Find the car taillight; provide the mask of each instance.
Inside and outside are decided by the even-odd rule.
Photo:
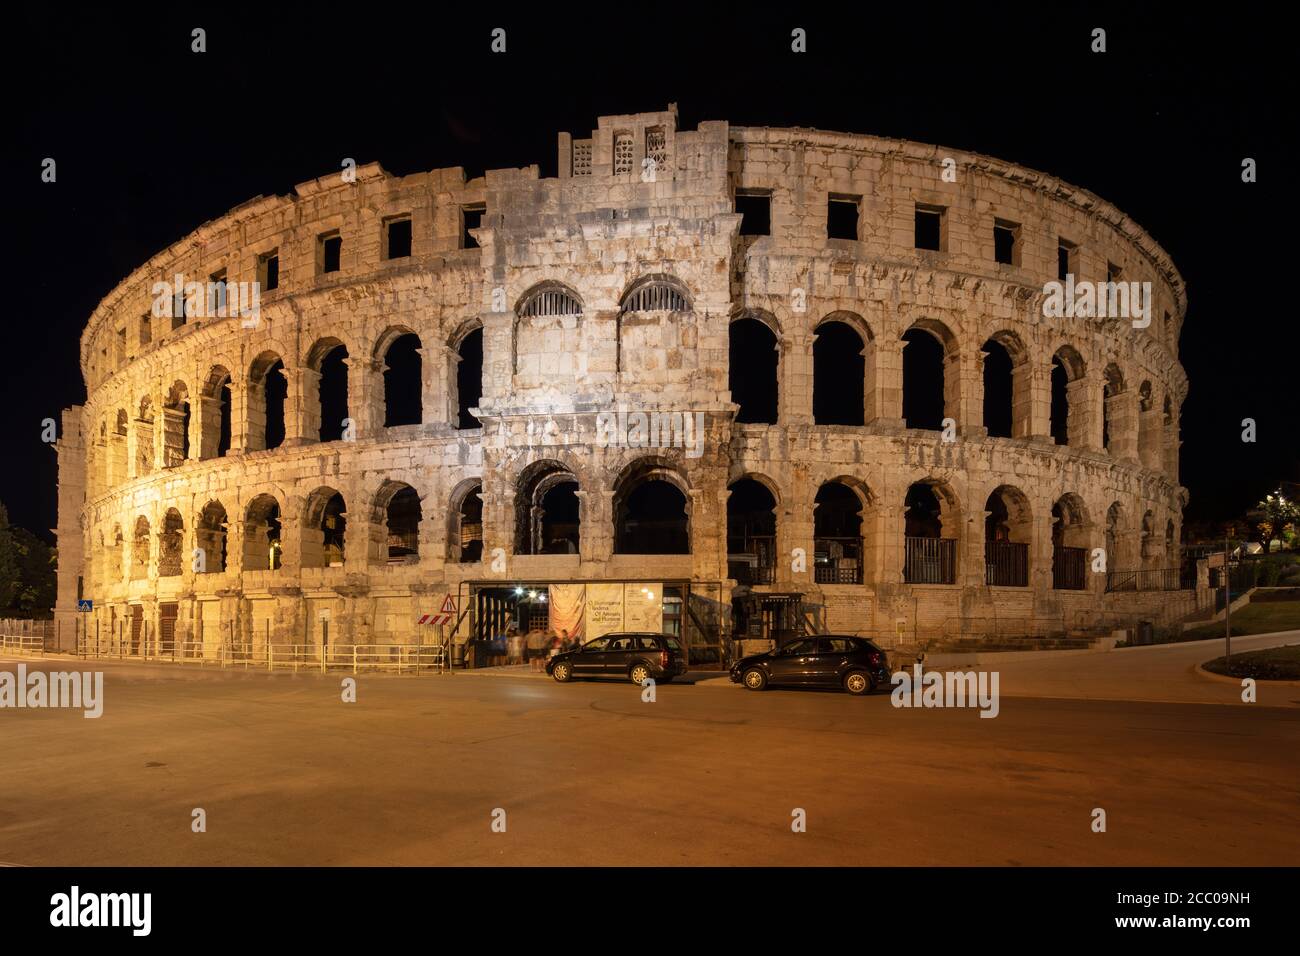
[[[669,665],[669,654],[667,650],[661,650],[660,659],[660,666],[666,669]]]
[[[880,652],[871,652],[868,657],[869,662],[873,665],[879,665],[882,659]]]

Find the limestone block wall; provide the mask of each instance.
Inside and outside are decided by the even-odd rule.
[[[1186,303],[1183,281],[1163,250],[1132,220],[1100,198],[1048,175],[956,149],[824,131],[735,128],[720,120],[682,131],[669,111],[601,118],[589,139],[560,134],[554,179],[530,166],[467,179],[458,167],[396,178],[374,165],[304,183],[287,196],[257,198],[202,226],[137,269],[102,301],[83,332],[80,358],[89,396],[77,413],[83,442],[60,447],[60,613],[68,613],[76,575],[97,605],[90,627],[128,636],[137,613],[160,636],[175,605],[174,639],[202,646],[414,641],[414,619],[467,581],[681,579],[730,591],[727,534],[728,489],[741,477],[759,478],[776,500],[776,561],[769,590],[803,591],[832,628],[863,633],[1034,633],[1058,630],[1111,601],[1104,574],[1090,574],[1082,592],[1053,586],[1053,505],[1070,504],[1069,546],[1106,551],[1109,569],[1153,571],[1175,566],[1185,492],[1177,481],[1179,410],[1189,387],[1176,355]],[[645,474],[677,486],[688,504],[689,555],[616,555],[616,498]],[[518,547],[521,483],[547,469],[572,475],[579,486],[581,538],[578,555],[526,554]],[[861,501],[862,583],[823,583],[795,553],[814,553],[814,500],[825,483],[845,484]],[[773,333],[778,360],[777,422],[740,425],[730,388],[729,349],[736,321],[755,317]],[[864,364],[862,425],[818,424],[813,408],[816,343],[832,321],[855,331]],[[1149,282],[1152,322],[1143,328],[1119,318],[1051,318],[1043,302],[1063,260],[1079,280]],[[905,582],[906,494],[919,482],[939,491],[957,563],[951,584]],[[943,348],[943,407],[954,434],[909,428],[903,414],[906,334],[931,335]],[[985,584],[985,502],[1003,489],[1019,503],[1014,538],[1028,547],[1028,583],[1002,588]],[[622,407],[661,411],[703,421],[699,448],[610,446],[601,420]],[[420,421],[389,426],[384,399],[391,347],[407,335],[418,336]],[[1012,437],[990,437],[983,423],[983,347],[994,340],[1013,360]],[[178,275],[186,282],[259,285],[256,317],[158,301]],[[389,561],[387,506],[406,488],[419,496],[418,552]],[[467,337],[482,331],[483,358],[476,427],[461,428],[457,378]],[[323,442],[322,379],[344,349],[347,434]],[[468,494],[481,497],[483,560],[461,561],[460,512]],[[1068,444],[1051,436],[1053,359],[1068,371]],[[745,231],[736,193],[769,197],[769,234]],[[942,213],[941,250],[915,248],[917,207]],[[830,200],[855,204],[857,238],[827,238]],[[1013,261],[997,263],[994,227],[1015,233]],[[396,255],[393,223],[409,223],[409,255]],[[276,390],[283,390],[283,439],[271,434]],[[346,526],[340,551],[325,530],[330,521]]]

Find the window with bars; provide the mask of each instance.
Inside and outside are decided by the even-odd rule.
[[[545,288],[532,293],[524,302],[519,313],[521,317],[545,317],[582,314],[582,306],[571,293],[562,288]]]
[[[653,168],[659,171],[667,171],[666,130],[662,127],[651,127],[646,130],[645,154],[647,158],[653,161]]]
[[[678,312],[690,311],[690,305],[686,296],[677,286],[667,281],[649,281],[631,291],[624,301],[623,312],[671,311]]]
[[[614,144],[614,167],[613,171],[615,175],[626,174],[633,172],[633,138],[631,133],[616,133]]]
[[[592,172],[592,143],[589,141],[573,142],[572,171],[572,176],[590,176]]]

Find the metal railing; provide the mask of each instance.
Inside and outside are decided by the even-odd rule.
[[[97,640],[92,637],[78,640],[77,655],[84,658],[126,660],[249,669],[316,670],[322,673],[333,670],[350,670],[353,674],[368,671],[392,671],[398,673],[440,672],[450,669],[450,646],[446,644],[368,644],[294,645],[269,643],[184,641],[166,645],[148,644],[133,645],[108,638]]]
[[[861,584],[863,580],[862,553],[862,541],[861,537],[821,536],[814,539],[814,553],[818,556],[826,556],[822,563],[814,563],[814,579],[816,583],[847,584]]]
[[[758,564],[751,564],[745,561],[728,561],[728,573],[738,584],[751,585],[771,585],[774,581],[774,566]]]
[[[1185,578],[1182,568],[1156,569],[1121,571],[1108,571],[1105,589],[1106,593],[1148,591],[1176,591],[1186,589]]]
[[[1028,545],[1023,543],[1000,541],[985,541],[986,586],[1022,587],[1028,586]]]
[[[953,584],[956,579],[956,539],[907,536],[905,542],[904,582],[911,584]]]
[[[1053,551],[1053,588],[1059,590],[1086,590],[1087,548],[1056,546]]]
[[[23,635],[16,635],[2,634],[0,638],[0,651],[25,654],[41,654],[44,650],[45,640],[43,636]]]

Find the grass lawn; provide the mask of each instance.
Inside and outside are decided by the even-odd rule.
[[[1205,664],[1205,669],[1215,673],[1238,678],[1253,678],[1259,680],[1300,680],[1300,644],[1291,646],[1234,654],[1229,665],[1226,658],[1220,657]]]
[[[1274,601],[1258,604],[1253,602],[1231,615],[1231,631],[1234,636],[1300,629],[1300,601]],[[1180,641],[1186,641],[1222,637],[1225,629],[1223,622],[1219,621],[1189,629],[1180,637]]]

